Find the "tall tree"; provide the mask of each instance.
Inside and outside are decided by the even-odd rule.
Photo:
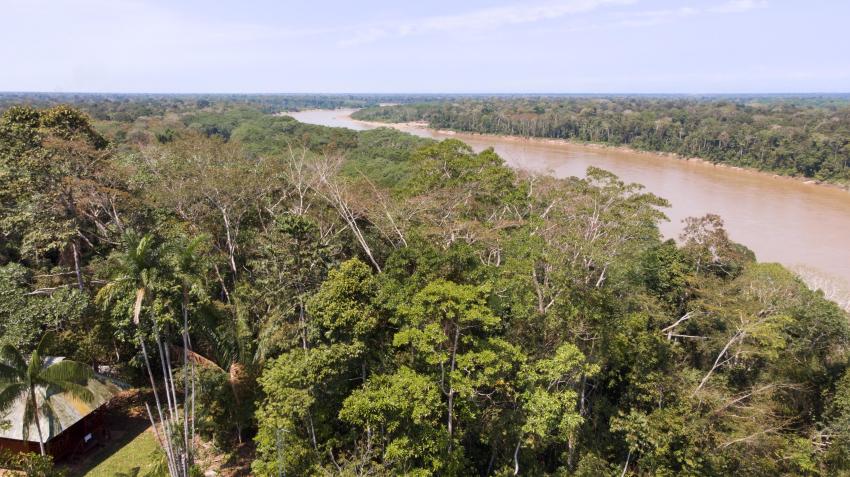
[[[187,293],[187,272],[192,268],[188,257],[178,254],[177,265],[183,268],[181,284],[175,287],[164,257],[164,251],[155,246],[153,235],[141,236],[129,230],[124,237],[124,250],[114,253],[111,258],[110,281],[98,291],[97,300],[107,306],[117,303],[127,303],[132,296],[131,317],[155,399],[158,416],[163,432],[158,438],[167,458],[169,471],[172,477],[188,477],[193,459],[193,444],[185,433],[182,440],[177,434],[183,421],[187,421],[184,414],[190,411],[183,407],[184,419],[180,418],[174,375],[171,365],[169,343],[163,343],[161,336],[161,316],[151,316],[150,328],[156,344],[162,373],[163,391],[166,407],[163,407],[146,343],[148,337],[141,319],[147,300],[161,300],[151,310],[166,311],[166,315],[173,319],[173,313],[168,313],[171,300],[167,295],[172,288],[180,288]],[[187,307],[187,295],[181,292],[181,304]],[[148,408],[150,423],[157,429],[156,421]],[[188,327],[188,315],[183,315],[183,324]]]

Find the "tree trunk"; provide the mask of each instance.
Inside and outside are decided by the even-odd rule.
[[[165,437],[163,440],[163,445],[169,464],[169,470],[174,462],[174,455],[170,440],[171,432],[170,427],[167,420],[163,419],[163,414],[159,395],[156,389],[156,385],[145,343],[144,338],[140,333],[139,340],[145,365],[149,377],[157,408],[159,419],[163,426],[163,433]],[[136,301],[134,307],[133,322],[138,326],[140,319],[141,308],[147,291],[144,287],[139,287],[136,293]],[[153,427],[157,426],[151,417],[151,423]],[[176,472],[172,471],[175,476]]]
[[[299,301],[299,325],[302,344],[302,349],[307,350],[308,349],[307,334],[307,330],[305,312],[303,298],[303,294],[299,289],[298,303]]]
[[[311,412],[308,411],[307,415],[308,419],[309,431],[311,439],[312,444],[315,452],[319,453],[316,434]]]
[[[521,439],[518,439],[517,445],[516,445],[514,453],[514,471],[513,475],[518,475],[520,470],[519,465],[518,457],[521,446]]]
[[[188,327],[188,289],[184,281],[182,288],[182,293],[183,301],[182,305],[183,321],[183,330],[182,335],[184,351],[183,354],[184,391],[183,410],[183,426],[185,451],[187,456],[191,456],[190,450],[189,429],[189,417],[188,413],[189,399],[189,374],[188,369],[189,365],[188,354],[189,350]],[[192,466],[191,458],[189,458],[186,466]],[[194,421],[194,413],[191,420]]]
[[[448,401],[447,406],[448,410],[447,427],[449,440],[448,447],[450,453],[452,449],[453,431],[453,417],[454,391],[453,387],[450,383],[448,393]],[[456,356],[460,333],[460,327],[458,323],[455,329],[450,367],[450,375],[454,371],[456,364]]]
[[[235,259],[236,244],[231,232],[231,228],[230,221],[225,208],[220,208],[225,226],[227,246],[228,248],[229,264],[233,274],[233,281],[235,284],[238,271]]]
[[[75,268],[75,272],[79,290],[83,291],[84,287],[82,275],[80,265],[80,261],[79,250],[76,239],[71,243],[72,249],[73,257]]]
[[[491,444],[491,455],[488,463],[488,467],[485,475],[491,475],[492,473],[493,466],[494,466],[497,455],[497,447],[494,442],[494,444]]]
[[[34,386],[30,386],[30,396],[32,403],[35,421],[39,442],[40,453],[42,456],[46,455],[44,444],[44,441],[41,428],[39,419],[39,415],[37,403]]]
[[[243,364],[234,361],[229,368],[229,383],[238,409],[242,407],[242,395],[247,377],[247,370]],[[238,415],[236,416],[235,423],[237,430],[237,439],[240,444],[242,443],[242,433],[241,422]]]

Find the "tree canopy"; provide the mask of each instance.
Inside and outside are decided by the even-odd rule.
[[[170,100],[158,106],[169,112],[131,121],[94,120],[74,108],[9,107],[0,119],[0,341],[15,344],[22,356],[39,354],[38,336],[55,333],[57,351],[85,364],[106,365],[134,384],[164,383],[161,425],[171,427],[166,451],[188,456],[197,439],[214,441],[220,450],[244,449],[254,475],[839,475],[850,471],[850,391],[847,313],[778,264],[759,263],[747,248],[730,240],[720,216],[688,218],[679,241],[663,241],[659,229],[668,202],[603,170],[591,168],[583,178],[558,179],[511,170],[492,149],[476,152],[459,140],[430,141],[388,129],[361,132],[307,125],[254,108],[185,104],[175,113]],[[453,108],[460,112],[524,105],[469,101]],[[756,105],[733,105],[728,113],[739,120]],[[654,99],[635,107],[671,108],[675,105]],[[617,110],[617,104],[591,101],[597,108]],[[584,102],[568,101],[563,112]],[[775,103],[777,112],[796,108]]]

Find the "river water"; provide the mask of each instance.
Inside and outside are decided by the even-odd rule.
[[[558,177],[583,176],[589,165],[611,171],[625,181],[643,184],[649,191],[670,201],[672,206],[665,211],[670,221],[660,225],[665,237],[677,238],[684,218],[715,213],[723,218],[731,238],[753,250],[760,261],[780,263],[799,271],[825,288],[835,288],[847,292],[850,281],[850,192],[763,173],[717,166],[697,161],[688,161],[655,154],[570,144],[542,139],[523,139],[439,131],[420,126],[404,124],[391,126],[419,136],[437,139],[454,138],[462,140],[478,151],[491,147],[512,167],[554,175]],[[379,126],[350,118],[353,109],[335,110],[314,110],[288,114],[302,122],[361,130]]]

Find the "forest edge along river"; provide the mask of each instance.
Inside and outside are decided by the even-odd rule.
[[[574,144],[558,140],[494,136],[434,130],[422,124],[386,124],[361,121],[350,118],[355,109],[336,109],[281,113],[306,123],[362,130],[380,127],[392,127],[418,136],[436,139],[454,138],[465,141],[477,152],[492,146],[510,167],[562,177],[583,176],[590,165],[615,173],[622,181],[642,184],[649,191],[670,201],[671,207],[664,210],[670,220],[661,224],[661,230],[666,238],[678,238],[684,218],[714,213],[721,216],[732,239],[752,249],[760,261],[779,262],[800,274],[812,285],[847,307],[850,303],[850,192],[760,172],[719,166],[700,161],[683,160],[651,152],[626,151],[615,148]]]

